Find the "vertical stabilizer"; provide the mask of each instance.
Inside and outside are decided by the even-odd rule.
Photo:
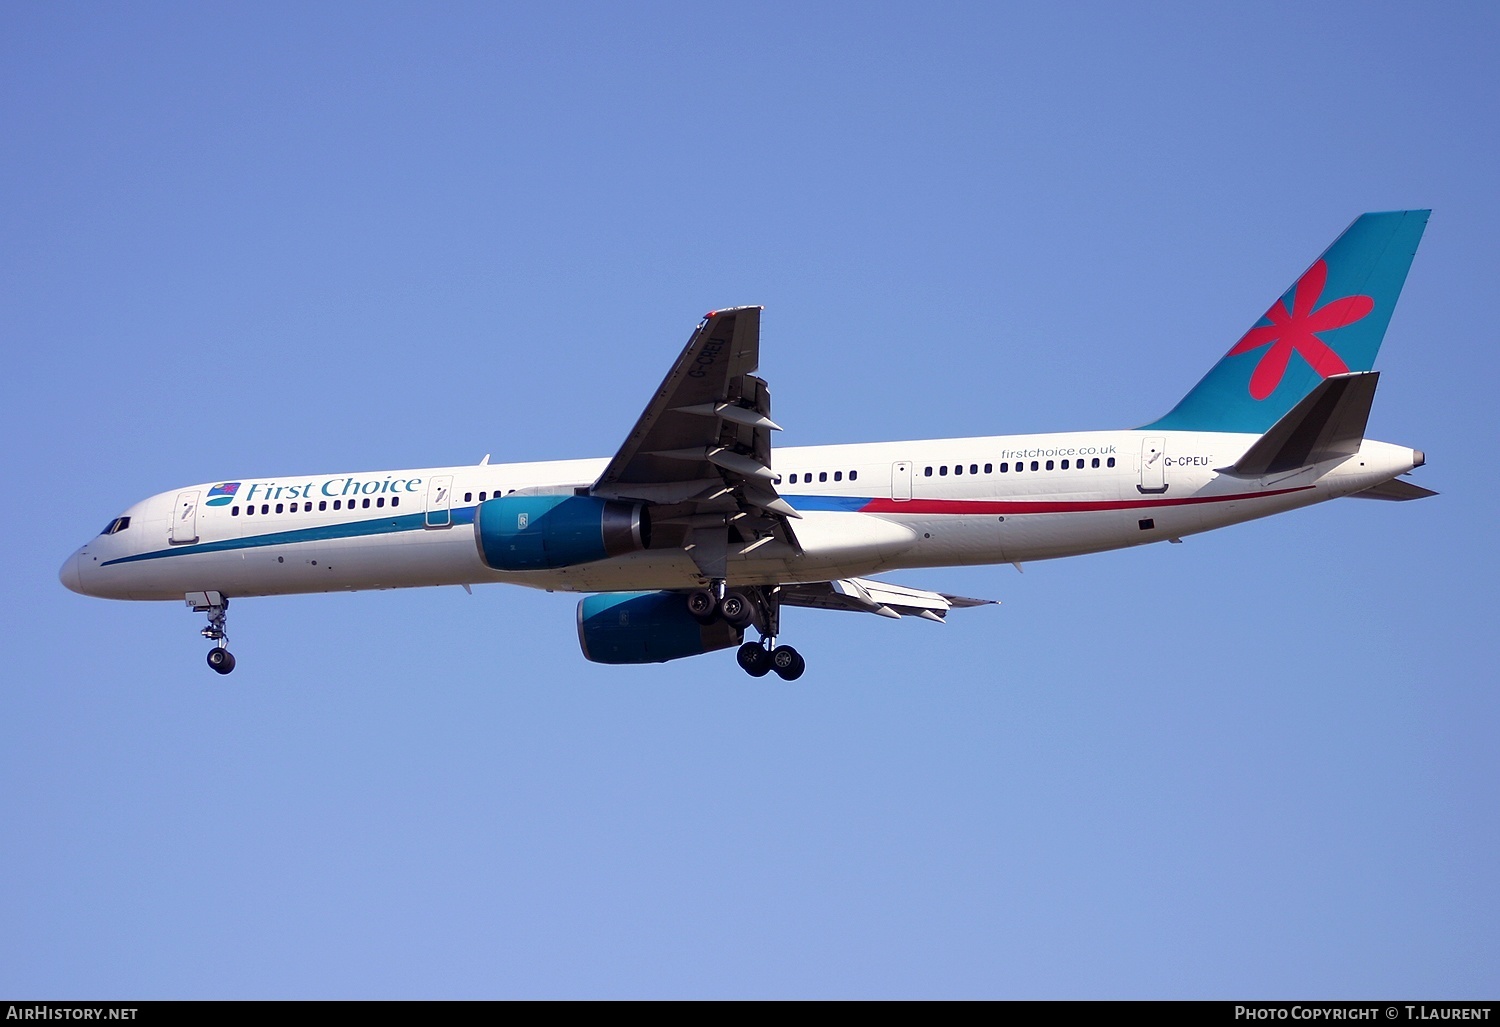
[[[1149,430],[1183,430],[1264,433],[1331,375],[1371,370],[1430,212],[1414,210],[1362,214],[1314,263],[1166,416],[1143,427]]]

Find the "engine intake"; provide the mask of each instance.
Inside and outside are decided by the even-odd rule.
[[[518,571],[560,568],[592,562],[645,549],[649,544],[649,519],[643,504],[575,495],[538,495],[497,497],[480,504],[475,515],[476,541],[483,564],[495,570]]]
[[[704,625],[689,612],[685,592],[638,592],[591,595],[580,601],[577,612],[579,641],[584,656],[592,662],[607,664],[636,664],[659,663],[736,646],[743,641],[743,631],[720,619]]]

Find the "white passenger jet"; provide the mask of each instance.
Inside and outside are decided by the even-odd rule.
[[[1136,429],[786,448],[773,452],[769,388],[757,371],[761,307],[735,307],[706,314],[618,451],[609,459],[516,463],[211,481],[158,494],[129,508],[64,562],[60,580],[75,593],[114,599],[182,601],[208,615],[209,665],[223,675],[235,667],[225,632],[230,597],[499,582],[589,594],[577,606],[578,639],[587,660],[617,664],[661,662],[738,646],[738,664],[750,674],[798,678],[806,665],[795,648],[777,643],[783,607],[810,607],[942,620],[950,610],[987,602],[874,580],[868,576],[908,568],[1027,562],[1165,541],[1345,496],[1404,501],[1436,494],[1398,477],[1425,463],[1421,451],[1363,438],[1379,374],[1371,369],[1429,214],[1426,210],[1366,214],[1357,219],[1166,416]]]

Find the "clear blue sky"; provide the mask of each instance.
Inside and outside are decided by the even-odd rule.
[[[516,996],[1493,997],[1500,991],[1500,766],[1494,649],[1500,80],[1494,4],[788,5],[8,4],[0,15],[0,412],[5,480],[0,718],[0,994],[11,996],[456,997]],[[55,579],[61,560],[133,500],[192,481],[612,453],[701,313],[722,304],[764,303],[763,361],[787,444],[1134,426],[1161,415],[1357,213],[1408,206],[1435,210],[1387,339],[1371,435],[1430,453],[1416,479],[1444,495],[1407,505],[1346,501],[1170,545],[1028,567],[919,572],[897,580],[1005,601],[943,625],[798,611],[784,629],[811,667],[796,685],[746,679],[728,652],[654,668],[596,668],[577,653],[571,598],[495,587],[241,601],[230,619],[240,669],[221,680],[204,666],[199,618],[178,605],[109,603],[68,594]]]

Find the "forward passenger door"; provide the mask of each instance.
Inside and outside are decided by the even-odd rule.
[[[178,493],[170,527],[169,540],[171,544],[187,544],[197,542],[199,537],[197,529],[197,519],[199,500],[199,492],[195,490]]]

